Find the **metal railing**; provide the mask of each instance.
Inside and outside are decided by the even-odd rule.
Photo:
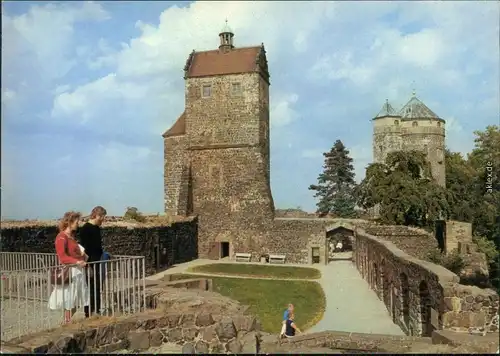
[[[0,285],[1,313],[1,342],[27,334],[59,326],[70,319],[74,320],[83,317],[82,312],[91,316],[97,314],[108,316],[136,313],[144,310],[146,306],[145,283],[145,258],[141,256],[115,256],[111,260],[88,263],[86,267],[56,265],[48,256],[52,254],[22,254],[30,255],[24,263],[22,257],[14,253],[1,253],[0,262],[2,267]],[[12,269],[18,265],[29,267],[21,269]],[[54,278],[58,275],[61,277],[67,275],[67,280],[63,281],[64,278]],[[47,265],[40,265],[43,258],[47,258],[42,262]],[[32,266],[27,265],[31,260]],[[8,262],[3,261],[6,256]],[[60,273],[65,270],[64,275]]]
[[[17,252],[0,252],[0,271],[9,271],[22,270],[34,268],[44,268],[58,265],[58,259],[56,253],[39,253]]]

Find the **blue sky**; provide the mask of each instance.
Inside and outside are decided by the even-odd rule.
[[[110,214],[122,215],[128,205],[147,213],[163,211],[163,144],[161,135],[183,111],[184,99],[183,65],[192,49],[203,50],[217,48],[218,33],[226,17],[235,33],[235,46],[244,46],[265,43],[271,74],[271,181],[276,207],[298,207],[313,211],[316,203],[307,187],[315,181],[323,163],[321,154],[340,138],[350,150],[355,162],[357,179],[363,179],[365,166],[371,161],[371,119],[380,109],[387,97],[398,108],[410,98],[414,80],[418,97],[447,122],[447,144],[452,150],[468,153],[473,146],[473,132],[499,122],[499,4],[494,2],[193,2],[2,2],[2,181],[1,218],[55,218],[72,209],[87,213],[96,204],[104,205]]]

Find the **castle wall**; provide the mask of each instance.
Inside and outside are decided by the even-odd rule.
[[[402,120],[396,117],[386,117],[373,120],[373,161],[376,163],[383,163],[390,152],[401,150],[411,151],[412,150],[422,151],[426,153],[431,166],[431,170],[433,177],[438,184],[445,187],[445,166],[444,159],[445,135],[444,120],[430,120]]]
[[[188,214],[188,195],[189,173],[189,167],[188,156],[186,150],[186,142],[185,135],[167,137],[164,141],[164,198],[165,212],[175,216]]]
[[[402,133],[402,139],[406,150],[415,150],[425,152],[430,163],[433,177],[436,182],[442,186],[445,186],[445,165],[444,160],[445,134],[444,121],[432,120],[415,120],[413,121],[403,121]]]
[[[199,244],[201,257],[209,257],[209,253],[216,254],[210,258],[218,258],[218,252],[209,250],[219,247],[214,242],[231,242],[231,246],[236,250],[243,251],[256,248],[261,244],[262,230],[261,225],[272,219],[274,210],[268,182],[266,176],[267,166],[259,147],[244,148],[207,149],[191,150],[191,160],[193,196],[193,212],[200,216]]]
[[[248,74],[228,75],[187,79],[185,92],[186,98],[186,135],[190,147],[204,147],[212,145],[261,145],[260,88],[260,76],[257,72]],[[231,90],[233,83],[240,83],[242,91],[241,95],[234,95]],[[211,97],[202,98],[203,85],[211,85]]]
[[[171,265],[186,262],[198,258],[198,240],[197,233],[199,221],[195,218],[179,218],[179,221],[169,224],[119,222],[115,223],[106,222],[102,228],[103,248],[113,255],[145,256],[145,266],[147,274],[152,274],[158,271],[157,268],[164,268]],[[55,238],[58,232],[56,221],[46,223],[38,221],[24,222],[2,223],[1,238],[3,252],[55,253]],[[0,259],[0,264],[5,263],[5,255],[2,263]]]
[[[186,126],[187,148],[189,152],[192,181],[193,213],[199,215],[199,253],[202,258],[220,258],[220,242],[230,242],[230,253],[252,250],[259,250],[264,237],[262,226],[272,219],[274,214],[274,206],[270,188],[269,137],[269,96],[268,85],[258,73],[242,74],[200,78],[189,78],[186,82]],[[202,94],[204,85],[211,85],[211,96],[203,99]],[[242,89],[241,93],[235,95],[232,89],[233,83],[239,83]]]
[[[401,128],[400,124],[401,120],[399,117],[386,117],[384,118],[378,118],[373,121],[373,159],[374,163],[384,163],[387,155],[391,152],[401,150],[403,145],[401,134]]]

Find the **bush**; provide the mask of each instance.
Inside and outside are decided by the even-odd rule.
[[[465,262],[464,260],[457,250],[453,250],[452,252],[447,254],[443,254],[439,249],[435,249],[429,253],[428,257],[429,261],[440,265],[451,271],[456,274],[460,274],[465,266]]]
[[[146,220],[146,218],[139,212],[137,208],[133,207],[127,207],[127,209],[124,215],[124,219],[127,220],[133,220],[139,222],[145,222]]]
[[[473,241],[476,245],[478,249],[478,251],[485,254],[487,259],[488,263],[491,264],[495,262],[499,254],[499,251],[498,251],[494,242],[482,236],[473,236]]]

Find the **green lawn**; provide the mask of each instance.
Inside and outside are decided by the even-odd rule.
[[[241,304],[250,306],[249,312],[257,316],[261,323],[263,331],[271,333],[279,333],[282,321],[283,313],[289,303],[293,303],[295,307],[296,321],[297,325],[300,329],[305,330],[318,322],[322,318],[326,303],[323,291],[319,283],[311,281],[245,279],[225,277],[210,277],[213,282],[213,287],[214,291],[240,302]],[[207,277],[185,274],[176,274],[171,277],[174,280],[194,278],[198,277],[205,278]]]
[[[189,272],[198,273],[205,273],[231,275],[273,278],[288,279],[318,279],[322,276],[318,269],[305,267],[275,266],[252,264],[219,263],[218,263],[192,267],[188,269]]]

